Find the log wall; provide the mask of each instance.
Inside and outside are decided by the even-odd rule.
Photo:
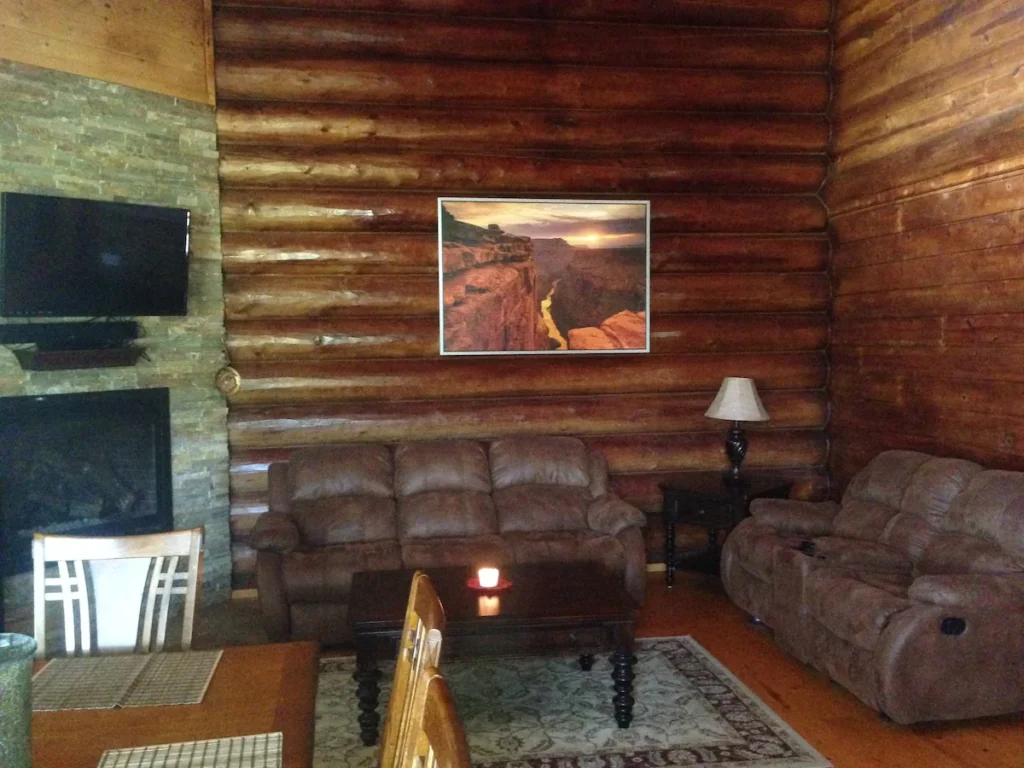
[[[723,467],[724,425],[702,417],[724,375],[755,377],[773,421],[752,431],[748,466],[775,468],[795,478],[800,496],[826,493],[828,241],[826,211],[818,195],[826,170],[830,2],[819,0],[658,0],[652,3],[453,0],[270,1],[220,4],[215,13],[228,347],[243,382],[231,399],[230,431],[236,588],[250,584],[248,529],[265,506],[266,466],[298,446],[332,442],[544,434],[580,435],[607,456],[616,490],[651,514],[660,510],[659,480],[670,474]],[[652,200],[652,354],[635,356],[438,358],[436,200],[439,195],[640,198]],[[661,545],[657,518],[648,529],[652,551]]]
[[[833,406],[831,464],[838,491],[878,450],[908,448],[973,459],[990,466],[1024,470],[1024,412],[1021,405],[1024,351],[1024,84],[1020,64],[1024,49],[1024,17],[1019,3],[991,0],[967,3],[838,0],[835,30],[834,168],[826,193],[835,243],[831,399]]]

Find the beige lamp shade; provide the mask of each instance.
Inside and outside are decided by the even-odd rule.
[[[732,377],[726,377],[723,381],[717,395],[705,414],[706,417],[730,421],[769,421],[769,416],[762,403],[758,394],[753,380],[748,378]]]

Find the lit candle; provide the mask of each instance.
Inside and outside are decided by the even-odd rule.
[[[500,615],[500,598],[496,596],[488,596],[482,595],[478,597],[478,616],[495,616]]]
[[[499,570],[496,568],[480,568],[478,571],[478,577],[479,583],[482,588],[494,588],[498,585],[499,579]]]

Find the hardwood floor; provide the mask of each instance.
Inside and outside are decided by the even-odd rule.
[[[867,768],[875,766],[890,768],[1024,768],[1024,720],[1021,716],[958,723],[907,727],[881,721],[877,714],[824,676],[781,653],[768,630],[751,625],[744,614],[729,601],[716,577],[677,572],[673,590],[666,589],[663,574],[650,573],[648,597],[640,616],[638,635],[647,637],[690,634],[727,667],[838,768]]]

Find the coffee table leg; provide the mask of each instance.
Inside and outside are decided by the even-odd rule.
[[[380,718],[377,709],[380,690],[379,682],[382,672],[377,668],[375,658],[371,655],[357,655],[357,669],[353,676],[354,680],[358,683],[357,690],[358,705],[361,712],[357,718],[363,743],[367,746],[373,746],[377,742]]]
[[[666,500],[663,513],[664,533],[665,538],[664,545],[664,555],[666,571],[665,576],[667,586],[670,590],[673,586],[675,570],[675,532],[676,526],[675,521],[674,508],[670,502]]]
[[[628,728],[632,719],[635,699],[632,695],[633,689],[633,682],[635,675],[633,669],[636,659],[630,649],[616,651],[611,658],[613,666],[612,678],[614,682],[615,695],[613,700],[616,722],[620,728]]]
[[[579,665],[583,671],[591,671],[594,661],[594,654],[590,653],[582,653],[579,658]]]

